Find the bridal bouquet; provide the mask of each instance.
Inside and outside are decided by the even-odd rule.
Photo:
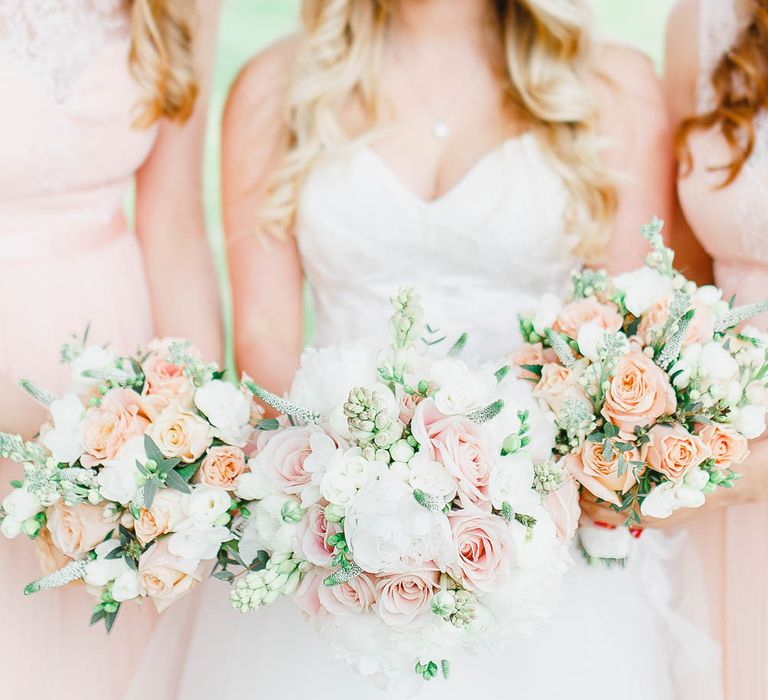
[[[224,381],[217,366],[205,364],[189,343],[173,340],[155,341],[135,357],[119,357],[110,349],[77,342],[66,345],[61,356],[71,369],[70,390],[60,398],[23,381],[23,386],[49,409],[49,419],[34,442],[24,442],[20,437],[0,433],[0,455],[24,465],[24,477],[1,503],[2,533],[11,539],[23,533],[34,540],[48,574],[26,586],[26,595],[81,580],[96,600],[92,623],[103,620],[109,631],[123,602],[149,598],[160,612],[186,593],[201,579],[206,562],[214,563],[227,548],[237,550],[228,525],[233,513],[240,513],[232,492],[237,477],[247,469],[244,449],[253,433],[252,418],[258,419],[250,393]]]
[[[507,367],[472,366],[460,359],[466,336],[440,356],[416,350],[423,332],[420,303],[412,290],[404,289],[394,298],[393,345],[381,351],[361,343],[306,352],[287,401],[245,381],[257,397],[284,414],[276,430],[260,433],[248,472],[237,478],[236,495],[247,502],[248,517],[234,520],[241,561],[259,563],[236,575],[226,567],[215,575],[233,582],[230,599],[234,608],[245,613],[288,595],[315,621],[323,639],[335,655],[381,685],[449,674],[449,658],[460,649],[481,649],[546,617],[568,562],[566,541],[572,536],[578,517],[577,491],[559,492],[567,477],[551,459],[556,431],[550,413],[541,407],[527,383],[516,379]]]
[[[680,508],[702,506],[707,495],[719,487],[732,487],[738,475],[734,469],[748,457],[748,440],[759,437],[765,429],[768,382],[768,337],[751,328],[735,329],[744,321],[768,309],[766,302],[735,308],[723,299],[721,290],[711,286],[698,287],[673,269],[673,253],[664,244],[658,219],[641,231],[653,247],[643,268],[613,277],[604,272],[584,271],[574,275],[572,292],[564,303],[553,295],[544,299],[534,314],[520,318],[521,331],[528,344],[518,355],[521,373],[535,382],[534,395],[545,401],[556,415],[561,463],[589,493],[627,516],[627,529],[584,528],[580,532],[581,543],[590,558],[624,561],[629,551],[630,533],[639,534],[640,515],[664,519]]]

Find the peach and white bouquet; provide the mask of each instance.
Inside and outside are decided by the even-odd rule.
[[[25,381],[22,386],[48,409],[49,416],[35,440],[27,443],[18,436],[0,433],[0,455],[24,465],[24,475],[0,507],[1,531],[9,539],[23,534],[35,541],[47,574],[25,587],[26,595],[81,580],[96,599],[92,622],[103,621],[110,630],[123,602],[150,599],[160,612],[189,591],[202,577],[207,564],[232,557],[238,546],[228,526],[234,514],[240,514],[233,486],[247,467],[245,450],[261,417],[250,393],[226,381],[217,366],[205,363],[187,342],[170,339],[155,341],[133,357],[122,357],[107,348],[76,341],[65,346],[62,355],[70,370],[71,382],[67,393],[58,397]]]
[[[264,561],[264,569],[237,574],[219,571],[232,579],[231,603],[244,613],[288,595],[315,622],[325,644],[360,673],[384,686],[448,675],[450,658],[460,651],[482,650],[548,616],[569,561],[568,544],[578,520],[578,500],[565,473],[552,461],[556,427],[550,412],[535,398],[529,385],[500,365],[471,365],[460,358],[467,336],[462,336],[447,354],[434,355],[435,344],[423,338],[422,310],[413,289],[403,289],[393,298],[392,345],[382,351],[363,343],[306,351],[287,400],[282,399],[245,380],[257,397],[282,413],[279,429],[260,434],[247,472],[238,478],[236,493],[251,515],[233,524],[240,537],[239,554],[244,561]]]
[[[631,547],[631,534],[639,534],[642,517],[667,518],[677,509],[703,506],[707,495],[719,487],[732,487],[738,476],[735,468],[749,456],[748,442],[765,431],[768,400],[768,337],[751,327],[736,329],[745,321],[768,309],[766,301],[739,307],[723,299],[721,290],[711,286],[697,286],[673,269],[673,252],[663,244],[660,220],[641,229],[653,248],[642,268],[612,277],[605,272],[586,270],[574,275],[572,291],[564,302],[553,296],[544,298],[536,311],[519,319],[526,346],[518,353],[518,373],[534,382],[534,395],[545,401],[557,416],[559,461],[588,493],[625,515],[627,528],[581,527],[579,538],[588,557],[623,562]]]

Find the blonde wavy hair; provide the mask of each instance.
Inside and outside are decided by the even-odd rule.
[[[576,252],[587,261],[596,261],[604,253],[608,235],[608,225],[616,209],[616,194],[613,178],[601,162],[595,128],[597,106],[587,87],[593,77],[591,13],[585,0],[494,0],[493,7],[504,56],[504,88],[507,105],[542,139],[570,195],[566,225],[579,234]],[[289,149],[271,181],[260,221],[262,229],[280,238],[294,228],[298,196],[307,173],[319,159],[350,141],[338,116],[351,97],[361,103],[370,128],[375,129],[381,113],[378,79],[392,0],[302,0],[303,37],[296,60],[296,72],[288,94],[286,117],[290,133]]]
[[[725,187],[735,180],[754,150],[756,137],[755,118],[768,104],[768,0],[749,0],[752,7],[749,22],[734,44],[717,63],[710,77],[715,97],[715,107],[704,114],[690,117],[681,123],[677,136],[678,155],[684,167],[684,175],[691,171],[693,163],[687,140],[692,132],[716,127],[725,139],[731,151],[731,162],[721,167],[725,172],[724,180],[720,186]]]
[[[144,129],[162,118],[182,122],[188,119],[192,112],[198,91],[193,53],[195,6],[194,0],[131,0],[131,33],[132,37],[129,59],[132,74],[142,90],[141,110],[133,125]]]

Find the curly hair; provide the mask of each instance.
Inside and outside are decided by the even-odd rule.
[[[730,49],[725,53],[716,65],[710,78],[715,97],[715,106],[705,113],[687,118],[681,123],[677,135],[677,145],[679,156],[685,172],[690,172],[693,162],[687,141],[690,134],[695,131],[717,128],[725,139],[731,151],[731,162],[718,168],[726,171],[724,180],[720,186],[725,187],[734,181],[753,152],[756,138],[755,119],[759,112],[768,106],[768,0],[750,0],[752,7],[749,22]]]
[[[595,131],[596,103],[587,86],[593,74],[591,13],[586,0],[493,0],[505,61],[504,92],[507,104],[540,136],[571,197],[565,223],[580,234],[575,252],[588,261],[600,258],[608,238],[608,225],[617,207],[614,179],[602,163]],[[270,183],[260,222],[262,230],[282,238],[294,227],[299,193],[308,172],[320,158],[350,141],[340,124],[339,113],[350,98],[356,98],[362,106],[370,131],[378,124],[381,105],[378,82],[386,27],[391,15],[391,0],[302,0],[303,35],[288,96],[286,118],[290,134],[289,148]]]
[[[198,91],[193,52],[194,34],[192,25],[195,18],[194,0],[131,0],[131,30],[132,38],[129,59],[132,75],[143,91],[142,109],[134,124],[140,128],[147,127],[162,118],[183,122],[191,116]]]

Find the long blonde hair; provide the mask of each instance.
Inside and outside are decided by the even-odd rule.
[[[182,122],[190,117],[198,93],[193,52],[193,21],[195,17],[195,0],[131,0],[131,43],[129,62],[133,76],[141,88],[143,95],[140,113],[135,121],[135,126],[141,128],[149,126],[161,118]]]
[[[616,207],[616,193],[611,175],[601,163],[595,130],[596,106],[587,86],[593,77],[591,15],[585,0],[495,0],[494,4],[505,60],[505,97],[510,107],[536,132],[546,146],[570,196],[566,225],[580,233],[576,252],[586,260],[594,261],[603,254],[608,234],[608,225]],[[350,140],[342,126],[338,115],[351,96],[361,103],[372,130],[381,114],[378,83],[386,26],[391,15],[391,0],[302,0],[304,36],[296,61],[296,72],[287,97],[287,121],[290,133],[290,147],[271,181],[261,216],[261,229],[282,238],[294,225],[299,193],[307,173],[317,160]]]
[[[691,170],[693,163],[687,141],[692,132],[716,127],[725,139],[731,152],[731,162],[722,167],[726,174],[720,187],[725,187],[734,181],[753,152],[756,140],[755,119],[760,112],[768,106],[768,0],[751,0],[752,8],[750,20],[733,45],[722,57],[715,67],[710,78],[715,98],[715,104],[711,110],[703,114],[690,117],[682,122],[678,131],[676,143],[679,157],[687,173]]]

